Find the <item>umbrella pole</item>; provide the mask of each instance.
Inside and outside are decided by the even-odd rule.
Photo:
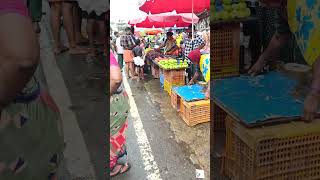
[[[193,42],[194,34],[194,26],[193,28],[194,24],[194,15],[193,17],[194,13],[194,0],[192,0],[192,40]]]

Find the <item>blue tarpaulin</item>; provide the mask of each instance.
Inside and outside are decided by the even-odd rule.
[[[205,94],[203,92],[203,87],[197,84],[193,85],[187,86],[175,87],[174,86],[173,91],[174,91],[183,99],[188,102],[192,101],[205,99]]]
[[[247,76],[242,76],[233,78],[214,81],[211,90],[211,96],[216,102],[224,107],[241,121],[249,125],[254,124],[275,118],[285,118],[298,117],[303,114],[303,100],[295,98],[292,94],[297,84],[296,80],[290,78],[285,75],[278,72],[273,72],[255,77]]]

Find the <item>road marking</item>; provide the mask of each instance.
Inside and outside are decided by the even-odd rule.
[[[131,109],[130,108],[130,112],[133,122],[133,124],[137,138],[139,148],[142,160],[143,160],[144,168],[146,172],[148,180],[162,180],[160,175],[160,171],[152,153],[152,150],[142,123],[136,104],[132,95],[132,92],[127,80],[125,76],[123,76],[123,81],[125,88],[126,91],[129,97],[129,101]]]

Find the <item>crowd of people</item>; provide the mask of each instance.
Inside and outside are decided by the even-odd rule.
[[[108,7],[107,1],[97,0],[93,2],[84,0],[48,0],[51,10],[50,14],[51,24],[55,47],[54,53],[58,55],[68,50],[70,54],[90,54],[94,55],[98,52],[96,47],[102,46],[106,47],[107,21],[106,23],[107,16],[106,12]],[[69,47],[66,47],[62,44],[60,34],[62,26],[64,28],[67,35]],[[83,19],[87,20],[86,29],[87,38],[83,35],[82,26]]]
[[[110,128],[111,132],[110,143],[110,165],[111,171],[110,175],[113,176],[127,172],[131,167],[128,161],[126,147],[126,140],[125,133],[128,126],[128,113],[130,109],[128,97],[122,84],[123,78],[122,72],[125,71],[125,75],[128,79],[136,77],[139,79],[144,79],[145,74],[144,69],[150,70],[147,68],[155,58],[168,56],[181,59],[186,60],[190,63],[190,67],[188,71],[190,78],[189,84],[192,84],[199,80],[201,54],[209,52],[210,42],[208,31],[202,35],[196,31],[195,26],[190,26],[184,31],[179,31],[175,32],[169,31],[165,33],[159,33],[155,35],[147,35],[143,36],[135,34],[134,27],[129,27],[125,28],[124,32],[115,32],[113,37],[111,37],[110,58],[110,90],[111,94],[110,103]],[[207,97],[209,97],[210,87],[209,85],[205,93]],[[194,28],[195,35],[192,39],[192,28]]]
[[[193,75],[199,70],[199,64],[193,64],[189,56],[190,52],[198,49],[202,54],[210,52],[210,43],[209,32],[202,32],[204,33],[197,32],[195,26],[190,26],[185,30],[175,30],[177,31],[170,30],[165,33],[160,32],[154,35],[144,35],[142,36],[136,33],[135,32],[133,27],[127,27],[124,32],[115,32],[113,37],[111,37],[111,47],[112,51],[117,57],[121,70],[125,67],[125,73],[127,78],[131,78],[136,76],[140,79],[144,79],[144,73],[138,73],[145,69],[150,69],[143,66],[147,65],[150,66],[150,62],[157,57],[163,57],[167,56],[182,59],[183,61],[186,60],[190,63],[190,68],[188,69],[188,73],[190,81],[190,84],[194,83],[195,79]],[[194,28],[194,36],[192,39],[192,28]]]

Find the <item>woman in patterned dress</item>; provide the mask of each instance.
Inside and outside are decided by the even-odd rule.
[[[55,179],[59,162],[62,157],[63,145],[63,137],[60,119],[58,109],[54,102],[47,92],[42,89],[41,85],[34,76],[39,60],[39,47],[36,35],[33,29],[32,22],[28,14],[26,5],[20,0],[2,0],[0,3],[0,22],[2,25],[0,32],[0,101],[0,180],[36,180]]]
[[[122,77],[120,68],[112,52],[110,50],[110,95],[111,93],[110,102],[110,170],[111,168],[110,176],[112,177],[126,172],[130,169],[130,165],[127,161],[126,141],[126,137],[125,135],[128,124],[127,120],[130,107],[128,101],[128,97],[122,85]]]
[[[310,92],[305,99],[304,106],[304,120],[310,121],[314,119],[319,108],[320,100],[320,27],[319,29],[320,21],[320,15],[319,11],[320,5],[320,0],[261,0],[262,2],[271,7],[278,7],[281,13],[278,19],[277,32],[273,36],[268,47],[265,51],[259,58],[255,65],[251,69],[249,73],[254,75],[260,72],[268,59],[272,59],[275,55],[279,54],[280,48],[286,44],[293,33],[294,36],[305,61],[313,68],[313,79]]]

